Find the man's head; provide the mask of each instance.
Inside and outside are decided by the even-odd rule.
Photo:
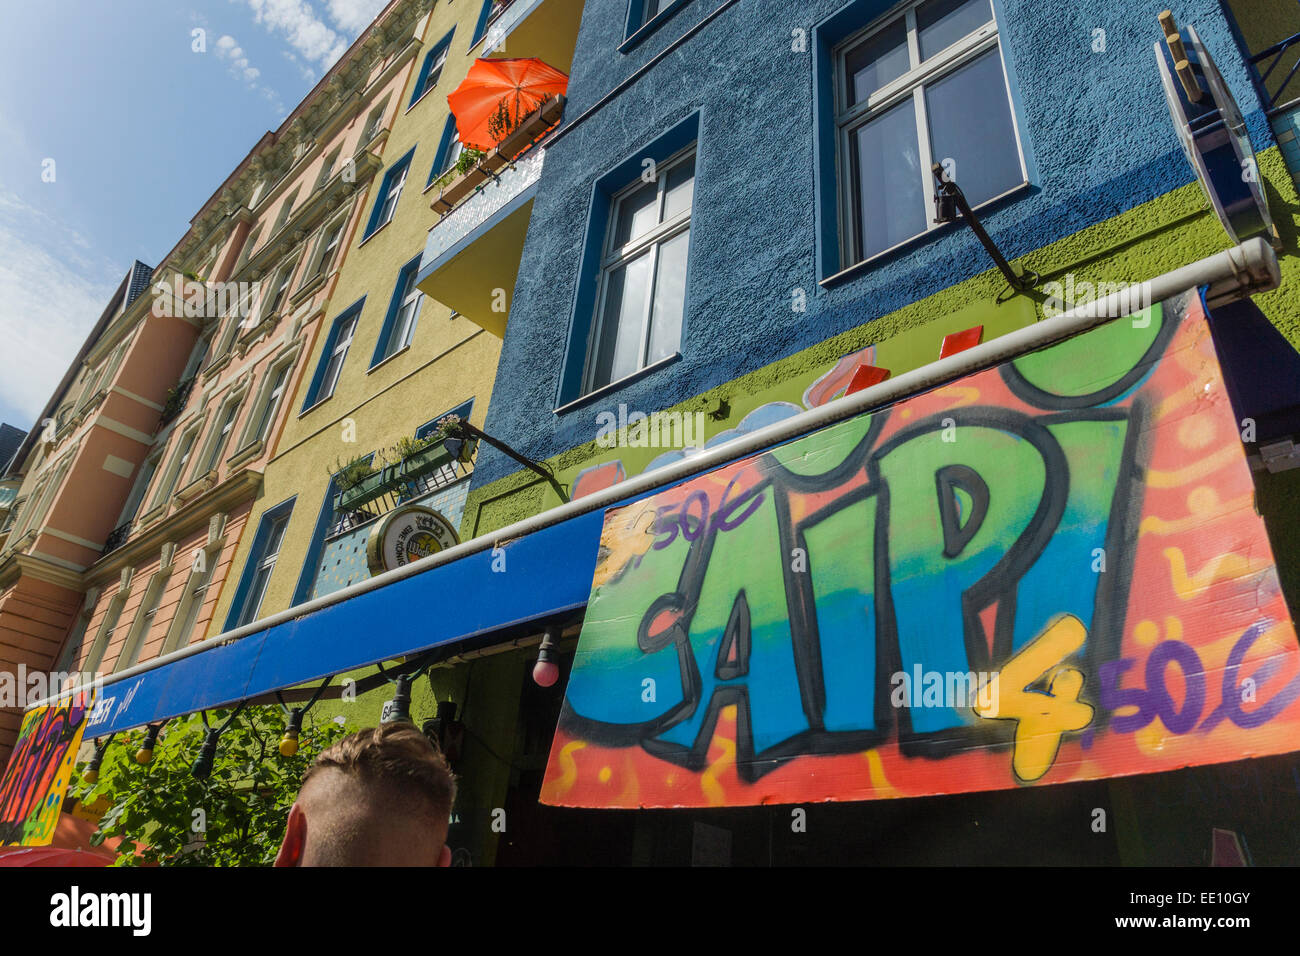
[[[284,839],[275,866],[445,866],[450,864],[450,851],[445,844],[456,782],[444,758],[423,733],[410,724],[398,722],[364,730],[342,739],[320,754],[306,774],[296,803],[291,809]]]

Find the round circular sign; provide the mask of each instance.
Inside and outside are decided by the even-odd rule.
[[[367,549],[368,566],[372,574],[377,574],[403,566],[457,544],[459,539],[455,529],[442,514],[432,509],[417,505],[398,509],[388,515],[375,525],[369,537]]]

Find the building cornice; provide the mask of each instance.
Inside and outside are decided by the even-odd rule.
[[[0,566],[0,590],[10,587],[22,577],[29,577],[61,587],[78,591],[83,590],[82,574],[41,557],[28,554],[18,554],[11,557]]]
[[[87,570],[84,577],[87,584],[98,584],[115,578],[124,566],[134,566],[159,554],[164,544],[177,541],[207,525],[215,514],[227,513],[236,505],[254,497],[262,485],[263,475],[260,471],[245,469],[228,478],[210,491],[201,495],[137,536],[133,536],[122,546],[102,558]]]

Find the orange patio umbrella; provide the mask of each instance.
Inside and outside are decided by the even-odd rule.
[[[537,58],[509,58],[505,59],[478,59],[471,67],[464,81],[448,97],[448,102],[457,122],[458,137],[465,146],[485,151],[492,149],[518,124],[519,120],[554,96],[566,92],[568,79],[566,75]],[[488,130],[494,114],[506,120],[504,130]]]

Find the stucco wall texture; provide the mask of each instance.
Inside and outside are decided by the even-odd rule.
[[[814,64],[822,37],[814,27],[846,5],[840,0],[814,0],[796,5],[770,0],[688,0],[642,43],[621,54],[627,4],[621,0],[588,2],[578,39],[565,122],[574,127],[548,147],[507,328],[488,431],[533,458],[575,465],[596,436],[595,412],[622,404],[645,412],[672,407],[812,347],[817,361],[835,361],[853,343],[875,343],[927,323],[976,298],[991,300],[1002,284],[972,232],[960,222],[934,231],[826,286],[818,254],[817,204],[830,182],[819,182],[815,140],[833,121],[816,107]],[[1177,140],[1163,96],[1152,47],[1161,37],[1154,8],[1113,0],[1068,4],[993,0],[1031,185],[980,215],[1001,251],[1048,278],[1058,269],[1112,282],[1142,280],[1231,245],[1211,215]],[[694,111],[699,111],[699,136],[681,358],[578,408],[555,415],[579,279],[578,272],[594,181]],[[1214,0],[1190,0],[1174,10],[1180,24],[1194,24],[1241,105],[1263,164],[1289,251],[1295,249],[1291,212],[1295,198],[1224,12]],[[469,528],[477,503],[506,491],[515,464],[487,448],[481,453],[466,521]],[[599,101],[713,12],[725,7],[715,19],[603,103]],[[1293,342],[1300,342],[1299,310],[1273,308],[1263,296],[1260,304]],[[533,505],[497,500],[501,522],[552,502],[532,493]],[[889,0],[857,0],[867,19],[890,8]],[[807,312],[795,313],[791,306],[795,288],[807,294]],[[1095,53],[1096,30],[1104,30],[1105,50]],[[796,52],[797,30],[805,31],[806,50]],[[499,522],[480,521],[480,532]]]

